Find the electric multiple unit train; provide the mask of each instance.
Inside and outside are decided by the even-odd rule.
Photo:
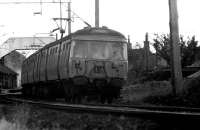
[[[65,97],[65,101],[79,101],[84,98],[88,99],[93,98],[99,99],[103,102],[107,101],[110,102],[115,98],[119,97],[120,93],[120,90],[124,84],[127,78],[128,65],[127,54],[127,45],[126,38],[120,33],[116,31],[109,29],[105,27],[97,28],[88,27],[77,31],[61,39],[47,45],[42,48],[35,53],[30,56],[23,62],[22,69],[22,86],[23,94],[27,96],[45,98],[50,98]]]

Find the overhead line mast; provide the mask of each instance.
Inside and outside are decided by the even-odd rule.
[[[60,32],[63,36],[64,31],[62,27],[62,6],[61,2],[63,1],[60,0]],[[61,35],[61,37],[62,37],[62,36]]]
[[[95,0],[95,27],[97,27],[98,29],[99,25],[99,0]]]
[[[68,2],[68,34],[71,34],[71,2]]]

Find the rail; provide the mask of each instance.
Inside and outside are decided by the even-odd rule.
[[[130,117],[135,117],[135,116],[139,117],[143,117],[161,119],[188,119],[195,119],[199,120],[200,118],[200,109],[198,108],[192,108],[176,107],[172,107],[166,106],[168,107],[156,106],[146,106],[126,105],[113,105],[105,104],[101,105],[95,104],[70,104],[62,102],[45,101],[39,100],[38,101],[34,100],[18,98],[9,97],[3,96],[2,98],[1,96],[1,101],[6,101],[12,103],[24,103],[38,106],[50,109],[54,109],[54,110],[80,113],[86,112],[84,113],[103,114],[107,114],[118,115],[118,116],[122,115]]]

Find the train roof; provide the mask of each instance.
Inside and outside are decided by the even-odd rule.
[[[74,36],[81,35],[105,35],[116,36],[126,39],[124,35],[117,31],[110,29],[109,29],[106,27],[97,28],[93,27],[94,28],[90,27],[86,27],[83,29],[81,29],[67,36],[63,37],[62,41],[63,40],[65,40],[69,39]],[[55,41],[44,46],[41,50],[47,48],[51,46],[55,46],[53,45],[56,44],[61,41],[60,39],[56,41]]]
[[[116,36],[124,38],[126,37],[121,33],[117,31],[110,29],[109,29],[106,27],[96,28],[86,27],[86,28],[79,30],[71,34],[72,36],[75,35],[105,35]]]

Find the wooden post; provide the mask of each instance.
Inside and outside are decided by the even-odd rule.
[[[182,77],[181,60],[180,52],[179,41],[179,36],[178,19],[177,1],[178,0],[169,0],[169,7],[170,23],[170,34],[171,56],[171,73],[172,79],[173,91],[175,95],[182,89]]]

